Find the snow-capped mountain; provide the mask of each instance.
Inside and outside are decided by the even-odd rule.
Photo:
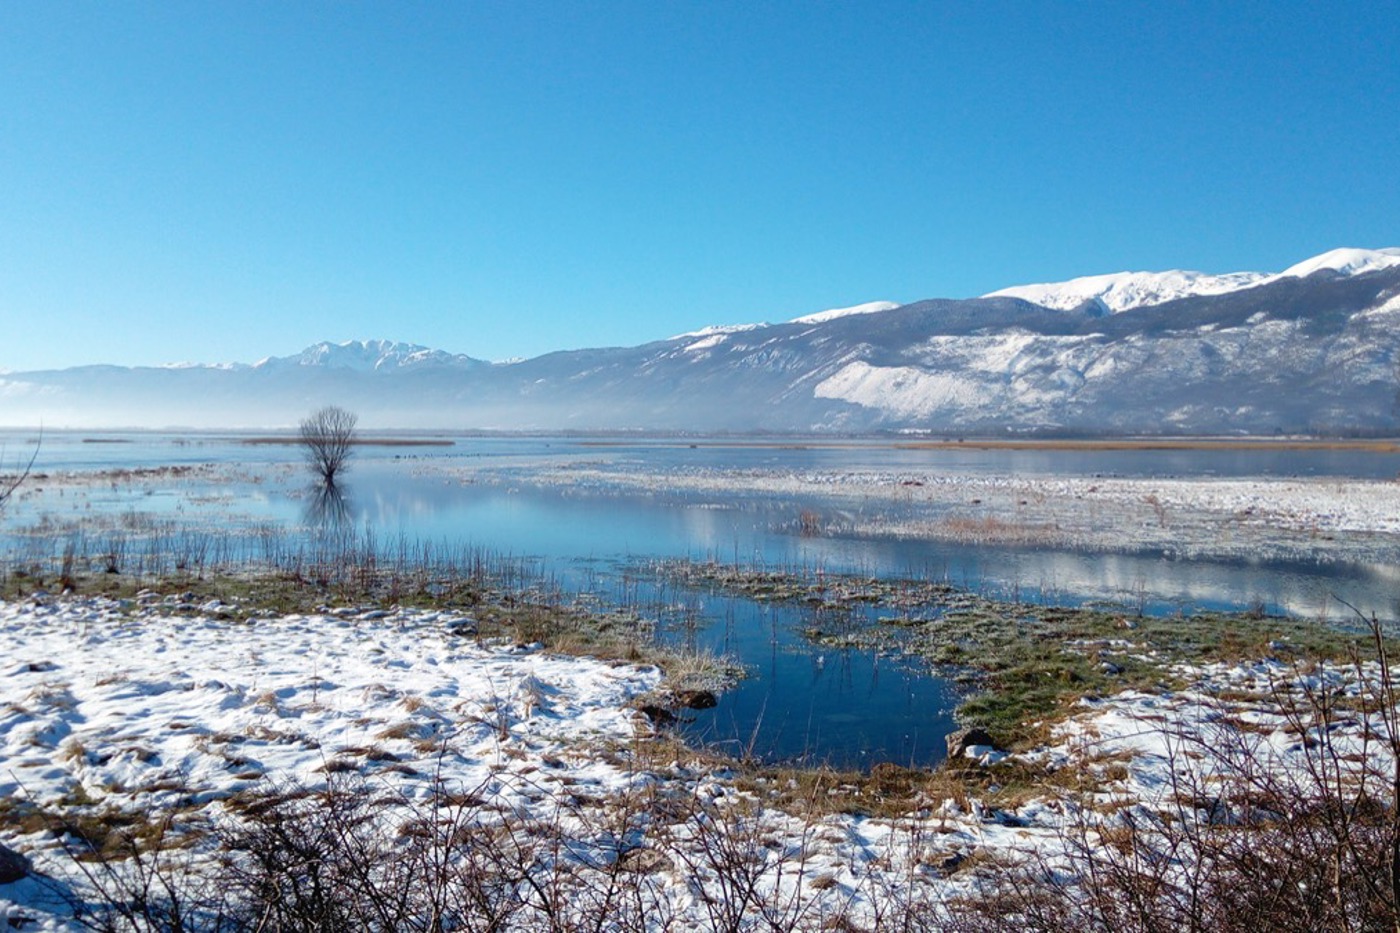
[[[1344,248],[1330,251],[1297,264],[1280,273],[1240,272],[1215,275],[1191,271],[1175,270],[1164,272],[1126,272],[1080,277],[1063,282],[1014,286],[989,293],[983,297],[1017,297],[1046,307],[1065,310],[1079,307],[1087,302],[1097,303],[1103,310],[1114,313],[1188,297],[1225,294],[1287,277],[1302,278],[1324,269],[1347,276],[1400,265],[1400,249],[1373,250]]]
[[[1174,270],[1166,272],[1126,272],[1082,277],[1059,283],[1036,284],[1010,287],[990,293],[983,297],[1015,297],[1049,308],[1068,310],[1089,303],[1097,304],[1103,311],[1114,313],[1132,308],[1153,305],[1186,297],[1223,294],[1256,285],[1269,278],[1268,274],[1247,272],[1213,275],[1190,271]]]
[[[269,357],[255,364],[255,368],[270,368],[292,366],[310,366],[345,369],[361,372],[377,372],[434,366],[467,368],[483,362],[462,354],[453,354],[419,345],[385,340],[353,340],[340,343],[322,342],[309,347],[298,354],[286,357]]]
[[[1326,270],[1347,276],[1391,268],[1400,265],[1400,248],[1390,248],[1375,250],[1348,248],[1341,248],[1326,252],[1297,264],[1280,273],[1280,277],[1306,277],[1316,272]]]
[[[269,427],[293,425],[308,411],[329,402],[353,409],[366,427],[540,430],[822,431],[1232,433],[1400,430],[1400,250],[1334,250],[1274,274],[1137,273],[1010,289],[978,299],[866,304],[777,323],[711,327],[633,347],[575,350],[499,365],[413,345],[374,340],[321,345],[252,366],[92,367],[0,375],[0,425]]]

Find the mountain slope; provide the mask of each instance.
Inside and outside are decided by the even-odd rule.
[[[819,394],[860,404],[890,422],[956,425],[974,430],[1052,428],[1083,431],[1191,431],[1267,433],[1279,430],[1384,430],[1394,425],[1395,364],[1400,334],[1400,267],[1342,279],[1324,272],[1305,278],[1278,278],[1263,285],[1216,296],[1193,296],[1124,311],[1106,319],[1083,307],[1052,324],[1028,314],[1012,327],[1003,322],[980,332],[947,328],[885,361],[870,359],[851,366],[817,388]]]

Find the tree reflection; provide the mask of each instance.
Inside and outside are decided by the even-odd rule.
[[[344,486],[319,483],[313,487],[305,512],[305,522],[308,526],[328,532],[341,532],[350,528],[352,516]]]

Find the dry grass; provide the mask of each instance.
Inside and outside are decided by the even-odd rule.
[[[936,523],[932,531],[939,537],[957,541],[987,544],[1005,544],[1050,546],[1067,541],[1066,535],[1057,526],[1049,524],[1010,522],[991,516],[980,517],[950,516]]]

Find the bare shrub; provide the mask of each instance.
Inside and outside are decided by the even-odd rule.
[[[243,928],[234,915],[228,891],[219,883],[220,865],[202,856],[202,844],[208,840],[207,828],[201,821],[183,822],[169,813],[147,821],[134,814],[108,810],[77,815],[48,812],[41,816],[77,869],[78,885],[63,885],[47,874],[39,877],[70,909],[74,920],[83,928],[104,933],[184,933],[189,930],[216,933]]]
[[[256,919],[259,928],[273,930],[408,929],[404,922],[411,913],[410,892],[397,876],[406,862],[392,857],[388,831],[375,820],[378,796],[359,787],[333,782],[325,791],[315,792],[294,788],[280,790],[245,807],[238,827],[224,834],[226,885],[234,892],[243,914]]]
[[[83,845],[70,851],[87,888],[65,892],[75,915],[89,930],[149,933],[238,930],[283,931],[550,931],[588,933],[706,929],[736,931],[857,930],[849,914],[855,891],[827,872],[811,878],[811,857],[828,833],[814,807],[805,818],[699,798],[684,786],[646,783],[633,790],[595,796],[521,782],[514,790],[549,801],[529,811],[499,796],[496,778],[474,789],[452,790],[436,779],[426,799],[411,799],[353,775],[332,775],[323,789],[290,784],[228,801],[228,818],[198,846],[167,832],[167,824],[126,844]],[[918,930],[920,917],[933,916],[918,895],[890,886],[872,929]],[[687,885],[699,916],[681,917],[674,885]]]
[[[685,874],[708,922],[706,929],[733,931],[841,930],[850,928],[850,893],[841,890],[832,877],[822,875],[816,880],[805,880],[813,856],[822,843],[819,799],[827,790],[826,782],[816,781],[802,807],[806,815],[796,817],[765,809],[751,802],[695,799],[685,821],[670,830],[675,834],[666,847]]]
[[[241,812],[242,826],[227,837],[229,880],[244,919],[266,930],[500,931],[507,930],[591,931],[665,929],[671,909],[651,863],[634,857],[651,815],[652,799],[645,791],[597,798],[558,796],[553,807],[532,815],[497,802],[485,786],[455,792],[438,783],[427,801],[415,803],[388,792],[375,793],[357,778],[346,778],[317,793],[294,789],[254,801]]]
[[[1038,855],[984,879],[983,894],[960,905],[961,930],[1071,929],[1117,931],[1395,930],[1400,928],[1400,735],[1397,725],[1397,696],[1380,627],[1372,620],[1373,657],[1352,657],[1349,686],[1301,669],[1285,684],[1275,684],[1270,697],[1295,745],[1286,757],[1261,732],[1220,720],[1169,734],[1165,792],[1154,802],[1121,801],[1116,807],[1083,795],[1063,802],[1076,816],[1063,826],[1058,855]]]

